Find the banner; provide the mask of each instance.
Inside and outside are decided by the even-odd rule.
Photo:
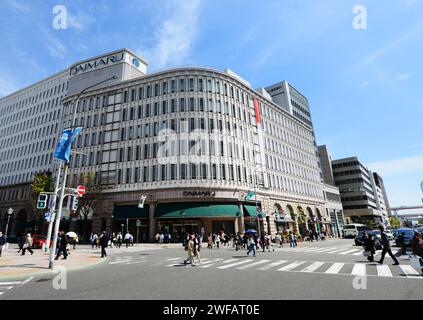
[[[64,161],[69,162],[70,154],[70,149],[71,145],[75,140],[78,134],[79,134],[82,129],[81,127],[76,127],[78,128],[70,129],[66,129],[62,132],[62,136],[61,136],[56,148],[54,155],[54,158],[57,159]]]

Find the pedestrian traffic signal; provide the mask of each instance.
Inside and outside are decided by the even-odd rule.
[[[71,210],[76,211],[78,208],[78,197],[73,197],[72,200],[72,205]]]
[[[45,194],[41,194],[38,196],[37,205],[37,209],[46,209],[47,205],[48,197],[49,196]]]

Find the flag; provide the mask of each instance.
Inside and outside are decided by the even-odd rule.
[[[146,196],[144,195],[142,195],[139,202],[138,207],[139,208],[144,208],[144,204],[146,199]]]
[[[255,196],[255,193],[251,192],[247,193],[244,197],[244,201],[248,201],[249,200],[254,196]]]
[[[54,154],[54,158],[68,162],[69,162],[70,154],[70,149],[71,145],[75,140],[77,136],[82,129],[81,127],[76,127],[78,128],[71,129],[67,129],[63,130],[62,135],[56,147],[55,153]]]

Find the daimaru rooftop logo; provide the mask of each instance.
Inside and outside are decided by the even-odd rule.
[[[96,60],[89,61],[76,66],[71,67],[70,71],[70,75],[72,76],[89,71],[95,69],[122,61],[124,58],[124,54],[122,51],[122,53],[110,55],[110,56],[100,58]],[[137,60],[139,66],[139,60],[134,58],[132,62],[135,66],[134,60]]]

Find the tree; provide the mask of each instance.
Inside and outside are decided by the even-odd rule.
[[[33,219],[34,217],[38,226],[38,229],[41,233],[43,230],[45,221],[44,218],[44,209],[37,209],[37,202],[39,194],[43,192],[52,192],[53,177],[51,172],[41,172],[34,175],[34,180],[31,185],[31,193],[30,197],[31,205],[31,212]]]
[[[397,228],[401,226],[401,220],[399,218],[393,217],[389,217],[389,221],[390,225],[394,228]]]
[[[101,185],[96,182],[94,173],[85,173],[80,175],[79,184],[86,186],[86,192],[83,196],[79,198],[77,211],[79,218],[82,223],[82,234],[85,239],[89,236],[87,233],[88,229],[89,217],[96,205],[101,191],[102,189]]]

